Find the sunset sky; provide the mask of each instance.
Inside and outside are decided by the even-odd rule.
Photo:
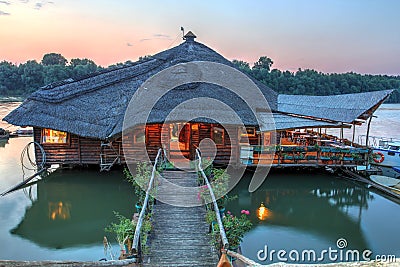
[[[23,63],[30,59],[41,60],[43,54],[51,52],[62,53],[67,59],[76,58],[89,58],[103,66],[128,60],[136,61],[140,56],[153,54],[177,45],[182,42],[180,27],[184,27],[186,31],[191,30],[198,36],[197,41],[204,43],[229,59],[238,59],[253,63],[261,56],[266,55],[273,59],[275,68],[293,71],[299,68],[310,68],[325,72],[342,72],[353,71],[363,73],[400,75],[400,1],[394,0],[248,0],[192,0],[188,1],[174,0],[45,0],[0,0],[0,61],[5,60],[15,63]]]

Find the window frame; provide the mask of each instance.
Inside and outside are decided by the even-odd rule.
[[[136,128],[133,132],[133,144],[136,145],[143,144],[147,145],[147,127],[144,127],[140,128]],[[144,131],[144,141],[140,142],[137,141],[137,135],[141,133],[143,133]]]
[[[49,128],[42,128],[41,131],[40,140],[40,144],[43,145],[47,146],[48,145],[65,146],[69,146],[71,142],[70,141],[70,133],[68,132],[57,130]],[[46,130],[50,130],[53,131],[66,133],[66,141],[62,143],[58,143],[54,142],[54,143],[44,141],[45,133]]]
[[[225,131],[224,127],[216,126],[212,126],[212,130],[211,135],[212,133],[211,137],[215,144],[218,145],[225,145]],[[221,132],[222,134],[222,141],[221,143],[217,143],[215,139],[215,135],[214,133],[216,130]]]
[[[256,135],[256,128],[254,127],[241,127],[241,129],[240,136],[243,137],[255,137]]]

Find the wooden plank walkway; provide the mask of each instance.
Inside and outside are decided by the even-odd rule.
[[[205,221],[205,209],[203,206],[191,207],[180,207],[169,205],[158,201],[153,209],[153,229],[150,238],[150,250],[149,254],[144,260],[143,266],[161,266],[159,267],[172,266],[176,267],[185,266],[216,266],[218,262],[216,251],[212,247],[208,233],[208,225]],[[162,175],[168,181],[182,186],[191,187],[197,186],[197,174],[179,171],[165,171]],[[158,195],[170,199],[178,199],[183,203],[191,203],[194,201],[199,201],[196,194],[191,194],[184,190],[179,193],[173,192],[162,183],[158,190]]]

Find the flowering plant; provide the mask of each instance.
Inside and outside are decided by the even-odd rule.
[[[226,216],[223,217],[222,221],[223,225],[229,244],[230,248],[238,248],[244,236],[247,232],[251,230],[252,224],[248,217],[250,213],[248,210],[242,210],[240,217],[233,215],[229,210]],[[218,225],[216,225],[212,234],[213,245],[214,244],[218,250],[221,249],[221,239]]]

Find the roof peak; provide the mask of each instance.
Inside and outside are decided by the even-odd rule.
[[[193,42],[194,40],[197,36],[191,31],[190,31],[186,33],[183,38],[185,40],[188,42]]]

